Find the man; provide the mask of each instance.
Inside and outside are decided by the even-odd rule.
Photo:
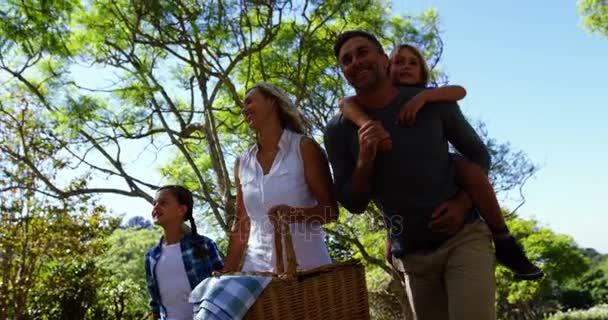
[[[495,290],[493,257],[490,232],[471,205],[469,197],[456,185],[453,163],[448,153],[448,140],[469,159],[487,170],[489,166],[489,155],[481,140],[464,117],[455,103],[436,103],[427,105],[418,113],[415,125],[409,129],[395,124],[396,115],[403,104],[422,89],[393,86],[387,72],[389,60],[375,36],[362,31],[349,31],[340,35],[336,41],[334,50],[344,76],[356,92],[355,99],[373,119],[359,128],[339,114],[331,120],[325,131],[325,145],[334,174],[337,199],[349,212],[362,213],[372,199],[382,211],[388,224],[394,265],[404,274],[406,290],[416,319],[471,319],[482,320],[495,318]],[[391,139],[392,151],[378,152],[378,144],[385,139]]]

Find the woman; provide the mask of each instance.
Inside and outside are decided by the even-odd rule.
[[[168,185],[158,189],[153,204],[152,217],[155,224],[161,226],[164,234],[157,245],[150,249],[145,256],[145,266],[147,285],[150,296],[150,307],[154,319],[181,320],[192,319],[193,308],[188,299],[193,288],[213,272],[223,268],[223,262],[215,242],[208,238],[198,234],[193,217],[193,200],[192,193],[184,187],[175,185]],[[190,222],[190,230],[185,232],[183,224],[186,220]]]
[[[279,215],[288,220],[297,259],[298,269],[308,269],[332,263],[324,240],[322,224],[336,220],[338,213],[337,204],[331,193],[332,184],[328,162],[324,153],[317,143],[305,135],[306,129],[305,121],[287,96],[279,89],[271,84],[262,82],[255,85],[247,90],[242,113],[249,126],[255,133],[256,143],[236,160],[235,169],[237,196],[237,211],[230,238],[224,271],[264,271],[275,272],[276,260],[274,233],[276,220]],[[242,259],[244,264],[239,269]]]

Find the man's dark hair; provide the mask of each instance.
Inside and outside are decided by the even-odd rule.
[[[382,46],[375,36],[372,34],[362,30],[350,30],[340,34],[335,41],[334,46],[334,52],[337,59],[339,58],[339,53],[343,45],[349,40],[355,37],[362,37],[367,39],[374,44],[377,48],[379,52],[385,54]]]

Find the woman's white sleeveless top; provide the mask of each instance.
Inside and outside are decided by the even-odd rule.
[[[303,135],[284,129],[279,142],[279,150],[268,174],[264,175],[256,156],[258,151],[257,144],[253,146],[239,158],[239,175],[245,208],[251,223],[249,238],[242,271],[276,271],[276,258],[274,238],[274,228],[268,217],[268,210],[274,206],[283,204],[296,208],[302,208],[313,207],[317,205],[317,201],[309,189],[305,178],[303,162],[300,149],[300,143]],[[290,228],[299,269],[308,269],[332,263],[326,246],[322,226],[316,223],[291,223]]]

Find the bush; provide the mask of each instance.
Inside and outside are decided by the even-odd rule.
[[[559,312],[545,319],[548,320],[608,320],[608,304],[603,304],[591,308],[587,310],[579,310],[564,312]]]

